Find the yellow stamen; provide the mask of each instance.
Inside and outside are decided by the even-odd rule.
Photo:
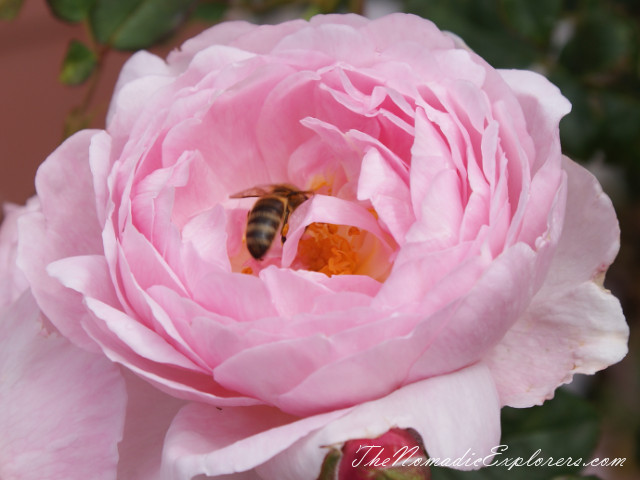
[[[307,229],[298,246],[298,257],[308,270],[315,271],[329,275],[354,274],[358,266],[358,258],[357,249],[362,244],[361,231],[353,226],[347,230],[348,239],[340,234],[341,228],[337,225],[322,223],[312,223]]]
[[[323,176],[319,175],[315,175],[310,182],[310,186],[309,190],[316,192],[320,192],[322,189],[326,190],[320,193],[328,195],[332,194],[331,182],[330,182]]]

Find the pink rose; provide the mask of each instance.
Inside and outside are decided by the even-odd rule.
[[[3,212],[4,217],[0,225],[0,308],[9,305],[21,295],[24,291],[28,289],[28,284],[23,274],[18,268],[16,264],[17,250],[17,228],[18,218],[23,214],[27,212],[39,210],[39,203],[37,197],[30,198],[25,206],[21,206],[13,204],[4,204]]]
[[[618,302],[602,285],[603,275],[617,253],[619,231],[612,205],[590,173],[561,155],[557,124],[571,107],[555,87],[535,72],[498,71],[426,20],[398,13],[372,22],[359,16],[320,16],[270,27],[228,22],[201,33],[163,60],[143,51],[134,55],[121,72],[104,131],[82,131],[65,142],[40,168],[36,181],[41,210],[21,218],[18,263],[44,316],[75,345],[123,366],[130,398],[120,452],[121,478],[156,478],[149,471],[177,479],[247,472],[237,478],[314,479],[330,445],[379,436],[392,429],[415,429],[430,456],[456,458],[469,449],[482,456],[498,443],[500,406],[530,406],[542,402],[575,373],[595,373],[625,356],[628,331]],[[247,215],[257,198],[236,198],[252,188],[284,183],[306,193],[282,229],[261,261],[247,251]],[[151,389],[128,371],[157,387]]]
[[[8,480],[41,480],[112,479],[118,463],[117,443],[121,440],[126,406],[126,389],[118,367],[103,356],[89,353],[75,346],[56,332],[42,315],[15,263],[17,240],[17,224],[20,217],[39,208],[37,198],[31,198],[25,207],[5,205],[5,215],[0,231],[0,478]]]

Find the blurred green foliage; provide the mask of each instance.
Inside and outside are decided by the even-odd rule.
[[[73,23],[75,22],[79,22],[86,18],[96,0],[46,0],[53,14],[61,20]]]
[[[23,3],[23,0],[0,0],[0,20],[11,20],[15,18],[18,14]]]
[[[69,45],[59,77],[60,82],[69,85],[76,85],[84,82],[90,76],[97,64],[97,58],[94,52],[82,42],[76,40],[72,40]]]
[[[146,48],[165,37],[182,23],[190,10],[195,4],[195,0],[97,0],[89,13],[89,23],[92,31],[97,41],[102,44],[107,44],[117,49],[124,50],[133,50]]]
[[[601,155],[608,162],[621,168],[628,182],[629,191],[639,197],[640,190],[640,1],[630,0],[404,0],[405,10],[432,20],[441,28],[456,33],[474,50],[496,68],[526,68],[538,70],[557,85],[573,104],[573,111],[561,122],[561,134],[564,153],[577,160],[585,161]]]
[[[198,0],[46,0],[52,12],[59,19],[69,22],[85,22],[88,26],[93,40],[98,44],[121,50],[135,50],[149,47],[164,38],[181,25],[195,5]]]

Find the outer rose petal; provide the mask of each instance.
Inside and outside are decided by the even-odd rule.
[[[162,77],[167,77],[171,74],[164,60],[146,51],[138,51],[126,62],[121,71],[117,81],[112,99],[107,116],[107,124],[112,127],[111,123],[116,112],[134,112],[137,110],[130,105],[124,107],[126,100],[130,101],[134,100],[143,104],[156,90],[149,88],[149,76],[157,76],[157,81],[159,85],[164,84]],[[134,120],[130,117],[125,119],[120,119],[122,128],[130,127]],[[144,78],[144,82],[140,82],[140,88],[136,89],[130,85],[136,84],[136,80]],[[121,95],[124,86],[128,86],[129,91],[127,95]],[[132,95],[134,88],[137,96]],[[167,78],[168,81],[172,78]]]
[[[99,351],[97,347],[82,328],[83,320],[88,314],[78,293],[68,289],[47,274],[46,268],[49,263],[65,257],[102,252],[101,229],[96,216],[95,197],[87,155],[91,141],[96,132],[85,130],[78,133],[68,139],[48,157],[38,170],[36,184],[43,211],[23,215],[19,222],[18,266],[25,274],[38,304],[46,313],[48,319],[68,338],[77,345],[91,351]],[[73,178],[73,188],[69,188],[69,180]]]
[[[343,410],[301,419],[291,416],[271,407],[262,406],[239,408],[235,407],[218,409],[199,403],[192,403],[179,412],[167,434],[163,456],[163,480],[190,478],[201,473],[214,477],[239,472],[247,472],[291,446],[294,442],[344,414]]]
[[[122,437],[126,399],[124,384],[116,366],[101,357],[82,351],[57,334],[46,334],[40,322],[40,312],[30,293],[25,293],[15,304],[1,312],[0,327],[0,433],[0,478],[30,480],[115,479],[118,459],[117,444]]]
[[[118,480],[158,480],[160,475],[161,457],[165,435],[175,415],[185,403],[154,388],[144,381],[123,369],[123,375],[126,385],[128,398],[123,440],[119,445]]]
[[[593,280],[602,284],[602,277],[617,255],[620,245],[620,231],[614,208],[610,199],[603,191],[596,178],[584,168],[568,158],[563,157],[563,168],[568,174],[568,194],[565,218],[562,234],[548,274],[539,295],[545,296],[573,287],[581,282]]]
[[[528,407],[553,397],[553,392],[559,385],[571,382],[574,373],[591,374],[619,361],[626,355],[629,330],[618,300],[601,286],[602,275],[614,258],[619,245],[619,230],[611,201],[602,191],[597,181],[586,169],[565,158],[564,167],[568,174],[568,192],[566,218],[557,250],[544,284],[525,313],[486,358],[496,380],[502,404],[517,407]]]
[[[14,301],[28,288],[28,284],[22,272],[16,268],[17,244],[17,226],[18,218],[23,214],[28,212],[37,210],[39,207],[39,202],[37,197],[33,197],[28,200],[26,206],[21,206],[9,204],[4,204],[4,219],[0,227],[0,307],[6,306]]]
[[[479,457],[486,456],[499,440],[499,406],[497,393],[488,369],[483,365],[476,365],[445,376],[428,379],[405,387],[383,398],[346,409],[297,420],[275,409],[260,407],[214,410],[202,404],[191,404],[180,412],[169,431],[164,455],[166,479],[190,478],[195,475],[204,474],[214,477],[254,469],[265,479],[294,480],[317,478],[328,445],[339,444],[354,438],[374,438],[394,427],[415,429],[420,433],[430,456],[453,459],[463,456],[468,448]]]
[[[556,158],[560,151],[560,143],[558,127],[560,120],[571,111],[571,104],[561,93],[558,88],[541,75],[534,72],[522,70],[500,70],[499,73],[516,95],[525,115],[528,129],[536,145],[536,156],[532,171],[536,172],[544,162],[551,158]]]

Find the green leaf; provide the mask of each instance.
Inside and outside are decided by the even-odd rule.
[[[508,443],[510,456],[516,454],[527,458],[538,449],[541,449],[541,457],[582,459],[588,461],[597,444],[599,429],[597,412],[587,401],[563,390],[557,390],[554,399],[540,406],[526,410],[509,408],[504,408],[502,414],[503,434]],[[580,472],[581,467],[562,466],[560,467],[536,467],[535,471],[546,471],[555,475]]]
[[[301,15],[301,18],[307,21],[308,21],[314,16],[323,13],[316,4],[309,4],[308,6]]]
[[[330,13],[336,11],[341,0],[314,0],[313,5],[317,8],[319,12],[324,13]]]
[[[592,156],[598,145],[601,122],[600,116],[594,107],[590,92],[579,83],[576,78],[561,70],[557,70],[550,75],[551,82],[558,86],[563,94],[568,98],[572,105],[572,111],[560,121],[560,130],[562,147],[564,153],[575,159],[586,159]]]
[[[211,23],[215,23],[220,21],[228,10],[228,4],[221,2],[199,2],[194,10],[193,17],[199,20]]]
[[[500,0],[500,7],[503,22],[520,35],[535,42],[540,45],[546,45],[550,37],[552,31],[561,12],[562,2],[555,0]]]
[[[495,456],[490,467],[475,471],[461,471],[439,467],[432,467],[432,480],[507,480],[515,478],[522,480],[548,480],[557,476],[577,474],[583,467],[583,463],[589,461],[598,439],[598,417],[593,407],[584,400],[562,390],[558,390],[554,399],[546,402],[541,406],[525,409],[504,408],[502,412],[502,444],[508,447],[499,454]],[[554,464],[563,459],[570,464],[562,466],[514,466],[515,463],[525,463],[548,462],[550,458]],[[496,466],[502,462],[504,466]]]
[[[317,479],[318,480],[332,480],[336,479],[340,461],[342,457],[341,451],[335,448],[331,448],[324,458],[321,468],[321,471]]]
[[[589,10],[579,17],[574,34],[561,52],[560,63],[570,71],[580,75],[589,73],[598,72],[601,76],[605,71],[616,69],[632,61],[631,58],[637,42],[637,36],[627,19],[602,8]]]
[[[602,126],[599,147],[604,151],[607,162],[622,166],[625,170],[625,179],[631,193],[637,197],[640,193],[640,134],[640,99],[637,95],[633,95],[610,92],[602,92],[597,96],[602,112]]]
[[[498,2],[494,0],[405,0],[405,11],[419,15],[432,21],[441,29],[451,31],[459,36],[476,52],[496,68],[525,68],[531,65],[536,58],[536,51],[533,45],[524,40],[518,31],[504,24]]]
[[[121,50],[134,50],[149,47],[168,35],[184,21],[190,8],[194,5],[196,0],[96,0],[96,4],[90,13],[90,24],[95,37],[100,42]]]
[[[93,115],[84,111],[80,106],[76,108],[72,109],[65,119],[63,129],[63,138],[65,139],[71,136],[75,133],[89,127],[93,117]]]
[[[18,14],[23,4],[23,0],[0,0],[0,20],[13,20]]]
[[[87,18],[88,15],[91,8],[95,2],[95,0],[47,0],[47,4],[54,15],[62,20],[70,22],[79,22]]]
[[[82,83],[91,75],[97,64],[97,58],[94,52],[81,42],[73,39],[70,43],[65,56],[59,78],[62,83],[68,85],[77,85]]]
[[[610,92],[605,92],[600,97],[600,103],[605,121],[603,128],[605,147],[610,147],[618,155],[624,155],[625,153],[640,163],[640,137],[637,132],[640,132],[640,98],[635,95],[627,95]]]
[[[371,480],[431,480],[430,471],[428,467],[410,466],[406,467],[401,466],[397,467],[393,467],[380,470],[372,474]]]
[[[554,477],[553,480],[601,480],[600,477],[592,475],[585,476],[577,475],[570,475],[566,476]]]

